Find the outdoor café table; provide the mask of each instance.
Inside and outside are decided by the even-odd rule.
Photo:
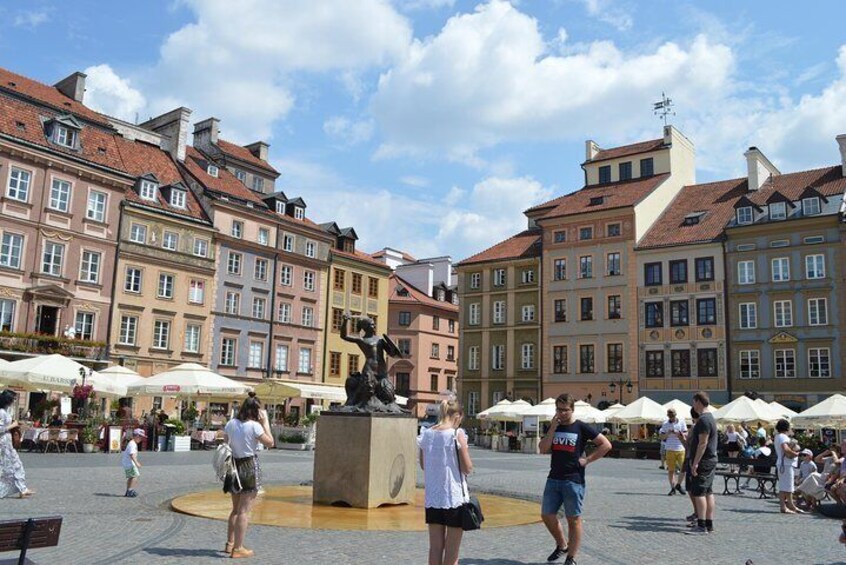
[[[192,439],[200,444],[201,447],[204,447],[208,444],[214,444],[216,440],[217,435],[216,431],[207,431],[194,431],[191,435]]]
[[[40,436],[45,433],[45,440],[46,438],[46,434],[51,430],[55,430],[55,428],[36,428],[32,427],[24,430],[21,437],[22,443],[26,441],[31,442],[30,447],[30,451],[37,446]],[[63,442],[67,440],[69,429],[65,428],[61,428],[59,431],[58,441]]]

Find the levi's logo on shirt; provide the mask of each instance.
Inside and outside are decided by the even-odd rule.
[[[578,439],[578,433],[562,432],[556,432],[553,437],[552,450],[555,451],[561,451],[573,453],[575,452]]]

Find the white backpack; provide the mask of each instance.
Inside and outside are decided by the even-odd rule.
[[[233,480],[237,482],[239,492],[241,485],[231,448],[228,444],[224,443],[217,447],[213,455],[212,465],[218,480],[224,481],[229,474],[233,474]]]

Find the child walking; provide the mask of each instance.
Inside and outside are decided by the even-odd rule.
[[[137,497],[136,488],[140,474],[140,469],[141,465],[138,459],[138,443],[142,438],[146,438],[146,434],[144,430],[140,428],[133,429],[132,438],[128,442],[122,454],[121,462],[124,469],[127,480],[127,488],[125,493],[125,497]]]

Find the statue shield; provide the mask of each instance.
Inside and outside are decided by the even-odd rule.
[[[387,354],[392,357],[402,358],[402,353],[398,347],[391,339],[387,334],[383,334],[382,337],[384,339],[385,345],[384,349]]]

